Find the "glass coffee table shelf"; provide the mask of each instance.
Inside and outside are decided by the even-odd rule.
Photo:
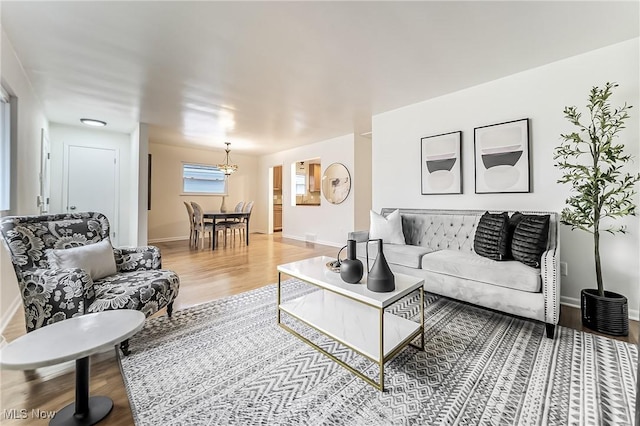
[[[384,364],[391,359],[419,336],[421,344],[417,348],[424,349],[424,300],[423,279],[395,273],[396,287],[393,292],[385,293],[372,292],[366,288],[366,274],[360,284],[348,284],[341,280],[340,275],[327,269],[326,264],[331,258],[323,256],[277,266],[279,274],[277,300],[278,304],[277,319],[279,325],[367,382],[380,390],[384,390]],[[379,378],[377,382],[322,348],[281,321],[282,312],[342,344],[379,365]],[[420,323],[415,322],[384,311],[389,306],[415,291],[420,293]],[[320,288],[319,292],[315,291],[285,302],[281,302],[281,277],[282,273],[294,277]]]

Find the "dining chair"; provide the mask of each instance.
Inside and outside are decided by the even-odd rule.
[[[236,213],[240,213],[243,212],[244,202],[245,201],[239,201],[241,202],[237,203],[233,211]],[[225,224],[233,224],[234,222],[238,222],[242,219],[238,218],[229,218],[227,219],[218,223]]]
[[[196,248],[198,239],[200,238],[201,248],[204,248],[204,234],[209,232],[209,241],[211,242],[212,236],[212,232],[214,232],[214,224],[211,222],[205,222],[203,210],[201,206],[196,202],[192,201],[191,203],[194,213],[194,227],[196,238]],[[225,239],[225,245],[226,243],[226,237]]]
[[[251,213],[252,207],[253,209],[254,201],[249,201],[245,206],[243,211],[247,213]]]
[[[229,219],[219,222],[219,223],[227,225],[231,225],[235,223],[239,222],[242,220],[239,218],[229,218]],[[239,213],[243,212],[244,202],[245,201],[241,201],[235,205],[234,211],[235,213]]]
[[[193,245],[197,245],[196,239],[195,222],[194,210],[191,204],[185,201],[184,200],[184,204],[187,210],[189,219],[190,229],[189,243],[190,247]]]
[[[226,234],[229,230],[234,235],[234,230],[233,231],[232,226],[241,222],[241,218],[228,218],[217,222],[215,226],[223,228],[224,226],[225,238],[226,239]],[[234,209],[234,212],[239,213],[243,212],[244,201],[239,201],[241,202],[237,203]],[[233,237],[235,241],[235,235]],[[225,247],[226,245],[226,241],[225,239]]]
[[[245,230],[246,232],[246,223],[248,220],[248,218],[244,218],[238,222],[228,225],[235,240],[235,231],[238,231],[239,237],[246,237]],[[252,209],[253,207],[254,201],[249,201],[244,207],[243,212],[251,214]]]

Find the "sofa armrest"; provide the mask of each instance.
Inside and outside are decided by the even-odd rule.
[[[114,248],[114,254],[118,272],[127,272],[143,270],[152,270],[161,268],[161,254],[159,248],[152,246],[144,246],[140,247],[130,247]]]
[[[76,268],[66,269],[32,269],[23,271],[21,279],[19,283],[25,311],[25,319],[28,332],[32,331],[46,325],[80,315],[85,314],[88,307],[95,299],[95,293],[91,277],[85,270]]]
[[[553,247],[543,253],[541,259],[541,268],[542,290],[544,298],[545,320],[546,324],[558,324],[560,313],[560,290],[559,251],[557,247]]]
[[[353,239],[357,242],[367,242],[369,238],[369,232],[368,230],[364,230],[362,231],[357,231],[349,232],[348,235],[348,239]]]

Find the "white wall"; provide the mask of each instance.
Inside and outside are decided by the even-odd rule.
[[[634,39],[434,99],[373,116],[373,205],[375,210],[385,207],[511,210],[542,210],[561,211],[569,192],[569,187],[555,183],[561,174],[553,165],[553,149],[560,143],[560,133],[574,131],[563,115],[564,106],[575,105],[584,109],[590,87],[614,80],[620,84],[611,100],[615,106],[627,102],[633,106],[631,117],[619,141],[626,143],[626,151],[637,159],[630,170],[637,172],[639,163],[640,89],[639,39]],[[532,161],[532,194],[474,194],[474,151],[473,132],[475,127],[529,117]],[[463,130],[463,195],[420,195],[420,137],[458,130]],[[629,300],[629,312],[637,319],[639,302],[640,256],[639,246],[640,230],[638,218],[628,217],[619,222],[628,225],[629,235],[604,235],[601,240],[601,248],[605,286],[609,290],[624,294]],[[568,276],[562,278],[562,299],[564,303],[579,304],[580,289],[595,287],[591,234],[571,230],[563,226],[561,230],[561,260],[568,263]]]
[[[284,237],[302,240],[314,240],[319,243],[335,246],[341,246],[345,244],[348,232],[354,230],[354,202],[353,187],[356,183],[357,178],[354,174],[354,135],[350,134],[261,157],[259,164],[259,193],[252,217],[252,229],[261,232],[270,233],[272,228],[268,226],[269,211],[273,208],[272,192],[269,187],[271,168],[278,165],[283,165],[282,190],[283,228],[282,232]],[[352,175],[352,191],[343,203],[336,205],[329,203],[321,196],[321,206],[292,206],[292,181],[291,166],[297,162],[320,158],[322,174],[330,164],[336,162],[344,164]]]
[[[369,214],[372,204],[372,143],[371,139],[356,135],[354,145],[354,152],[355,164],[354,169],[351,173],[357,177],[353,187],[355,208],[354,215],[354,230],[364,230],[369,229],[370,214]]]
[[[64,150],[65,146],[72,145],[86,147],[114,149],[118,150],[119,195],[118,222],[114,244],[120,246],[137,245],[137,241],[131,241],[131,227],[136,225],[137,216],[132,205],[131,190],[137,190],[137,176],[131,176],[131,138],[128,134],[82,127],[71,126],[57,123],[51,123],[49,136],[51,148],[51,198],[50,213],[66,213],[66,203],[63,197]]]
[[[136,126],[130,135],[129,151],[130,171],[129,170],[130,176],[138,176],[139,172],[140,154],[140,127]],[[129,191],[129,202],[132,207],[137,206],[139,198],[139,185],[133,186],[133,184]],[[128,241],[138,241],[138,222],[134,220],[129,227],[128,232]],[[132,210],[131,215],[137,217],[138,215]]]
[[[48,123],[39,100],[34,94],[20,62],[6,34],[2,30],[0,42],[0,82],[10,95],[17,98],[17,111],[11,110],[13,115],[16,111],[18,117],[12,117],[12,123],[17,125],[16,133],[17,141],[17,155],[12,157],[12,167],[16,167],[15,180],[11,184],[12,197],[11,214],[19,215],[40,213],[36,201],[40,191],[39,184],[41,129],[48,131]],[[0,244],[0,300],[0,330],[2,330],[20,302],[18,287],[9,256],[4,244]]]
[[[139,123],[130,136],[130,175],[137,184],[131,185],[130,194],[131,215],[138,220],[132,220],[129,231],[129,244],[135,246],[142,246],[147,245],[148,239],[148,161],[149,148],[148,126],[143,123]]]
[[[209,150],[160,144],[150,141],[149,152],[152,156],[151,210],[148,216],[148,233],[150,243],[156,242],[189,239],[189,226],[186,209],[183,202],[196,201],[206,210],[219,210],[221,203],[221,196],[182,196],[182,163],[187,162],[214,165],[223,162],[225,154],[223,150]],[[238,155],[232,151],[230,155],[233,163],[238,165],[238,171],[229,177],[228,192],[225,203],[228,210],[233,209],[238,202],[255,200],[258,205],[258,156]],[[250,232],[255,232],[254,219],[255,215],[255,207],[251,215]]]
[[[11,207],[12,213],[17,214],[36,214],[40,212],[37,204],[37,196],[40,192],[39,179],[40,161],[41,128],[48,132],[48,122],[46,118],[40,101],[35,95],[20,63],[6,34],[2,31],[1,50],[1,82],[11,96],[17,97],[18,110],[17,115],[17,178],[15,190],[17,194],[16,205]]]

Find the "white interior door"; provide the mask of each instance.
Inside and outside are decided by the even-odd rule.
[[[109,219],[112,243],[115,247],[119,236],[118,227],[118,174],[117,165],[118,151],[113,149],[98,148],[68,145],[66,155],[65,185],[67,189],[66,198],[66,211],[70,213],[74,212],[93,211],[102,213]]]

